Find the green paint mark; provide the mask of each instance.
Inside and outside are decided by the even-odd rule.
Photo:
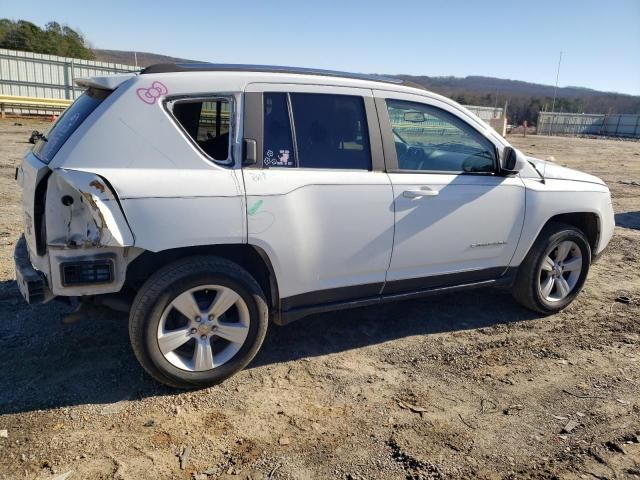
[[[247,211],[248,215],[252,216],[256,214],[259,209],[262,205],[263,204],[263,200],[257,200]]]

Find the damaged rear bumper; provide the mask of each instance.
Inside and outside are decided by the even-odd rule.
[[[17,243],[14,252],[14,260],[17,284],[22,295],[26,302],[30,304],[45,303],[57,296],[76,297],[114,293],[121,290],[126,277],[127,263],[143,251],[135,248],[98,248],[70,250],[66,249],[54,249],[50,248],[45,258],[48,265],[49,271],[45,272],[35,269],[32,263],[26,239],[23,234]]]
[[[32,304],[42,303],[51,298],[51,293],[48,287],[45,275],[33,267],[30,259],[26,241],[24,236],[21,236],[16,245],[14,252],[14,261],[16,273],[16,279],[20,292],[27,303]]]
[[[119,292],[124,285],[128,263],[143,251],[134,246],[134,238],[123,212],[118,198],[106,179],[94,173],[60,168],[51,170],[30,152],[25,156],[18,173],[18,179],[23,189],[24,227],[25,234],[17,244],[14,255],[17,282],[24,298],[29,303],[46,302],[57,296],[68,297],[91,296]]]

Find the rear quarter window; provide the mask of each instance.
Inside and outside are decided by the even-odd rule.
[[[64,144],[85,119],[94,111],[111,92],[109,91],[97,89],[89,89],[79,97],[71,106],[67,108],[42,139],[40,139],[33,148],[34,154],[43,162],[48,164],[53,158]]]
[[[182,99],[170,101],[167,105],[174,118],[191,140],[210,158],[216,161],[228,162],[231,158],[230,144],[232,108],[229,98],[215,97]]]

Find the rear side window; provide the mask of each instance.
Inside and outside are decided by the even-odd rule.
[[[367,123],[363,98],[358,96],[322,94],[294,93],[266,93],[264,103],[264,167],[278,167],[276,166],[327,169],[371,169],[371,157]]]
[[[230,104],[228,99],[222,98],[213,98],[209,99],[177,100],[172,105],[172,114],[187,134],[202,151],[211,158],[218,161],[227,161],[230,157]]]
[[[111,92],[109,91],[97,89],[88,89],[70,106],[64,112],[45,135],[44,137],[39,140],[33,148],[34,154],[43,162],[48,164],[53,158],[63,145],[80,125],[100,104]]]
[[[264,155],[263,162],[265,167],[277,166],[286,167],[294,167],[296,164],[291,131],[290,117],[287,94],[285,93],[265,93],[264,98]]]

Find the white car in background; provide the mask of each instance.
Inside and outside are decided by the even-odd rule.
[[[55,297],[79,297],[84,305],[90,301],[130,311],[130,334],[134,352],[145,370],[162,383],[185,389],[218,383],[248,365],[263,343],[269,320],[281,325],[310,314],[484,286],[510,286],[518,303],[546,315],[563,309],[580,293],[591,263],[609,243],[615,225],[608,186],[593,176],[523,156],[487,125],[454,101],[393,79],[326,71],[271,67],[199,64],[162,64],[131,74],[78,80],[86,90],[24,158],[17,175],[23,189],[25,235],[15,249],[17,281],[28,303],[46,302]]]

